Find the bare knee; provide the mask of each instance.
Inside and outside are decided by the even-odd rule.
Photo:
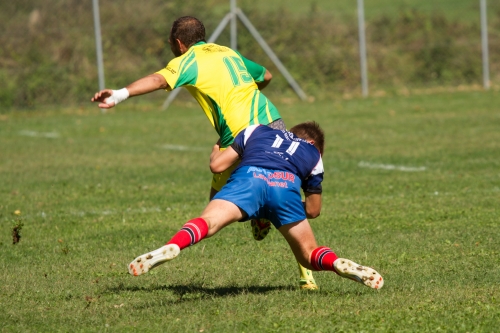
[[[212,236],[218,232],[221,228],[220,226],[209,217],[203,216],[200,217],[203,218],[207,224],[208,228],[208,232],[207,233],[206,238],[208,238]]]

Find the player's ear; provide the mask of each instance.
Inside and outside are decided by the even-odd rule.
[[[180,39],[176,39],[175,42],[178,49],[179,50],[180,50],[183,55],[188,49],[188,47],[186,47],[186,46]]]

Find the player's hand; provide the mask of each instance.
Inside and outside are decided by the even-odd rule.
[[[218,155],[222,153],[222,151],[220,151],[220,138],[214,146],[213,145],[212,151],[210,156],[210,160],[214,159]]]
[[[212,152],[215,152],[220,150],[220,138],[213,147]]]
[[[107,109],[111,108],[115,106],[115,102],[107,99],[111,96],[112,96],[113,92],[111,89],[105,89],[96,93],[92,99],[90,100],[93,102],[99,102],[98,107],[100,108]]]
[[[217,142],[213,147],[212,149],[211,156],[218,154],[220,151],[220,146]]]

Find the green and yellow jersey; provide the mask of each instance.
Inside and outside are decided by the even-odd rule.
[[[266,125],[281,118],[277,109],[258,88],[256,82],[264,81],[265,68],[243,57],[237,52],[227,47],[211,43],[200,42],[190,47],[186,53],[171,60],[165,68],[157,72],[165,78],[169,86],[166,90],[170,90],[180,87],[185,87],[197,101],[220,137],[221,147],[225,148],[231,144],[238,133],[250,125],[261,124]]]

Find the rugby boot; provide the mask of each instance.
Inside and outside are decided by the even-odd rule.
[[[338,258],[333,265],[336,272],[342,277],[347,278],[352,280],[363,284],[368,287],[375,289],[379,289],[383,287],[384,281],[381,275],[377,271],[372,268],[360,265],[348,259]]]
[[[160,265],[177,257],[180,252],[179,246],[175,244],[167,244],[167,245],[148,253],[142,255],[138,257],[131,262],[128,267],[129,272],[131,275],[138,276],[146,273],[150,270]]]

